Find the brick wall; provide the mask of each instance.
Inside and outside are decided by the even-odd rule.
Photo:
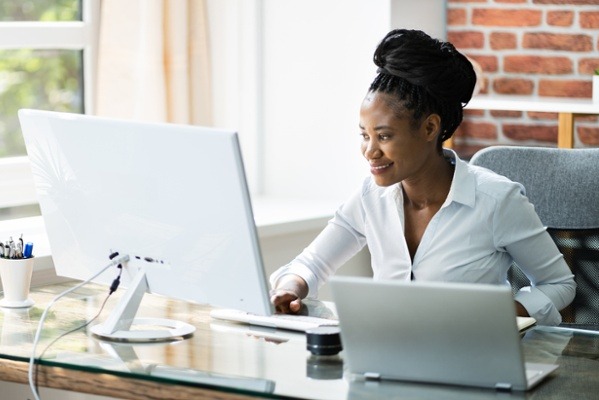
[[[447,0],[447,39],[465,54],[479,63],[484,71],[484,87],[482,93],[579,98],[592,98],[591,76],[594,69],[599,67],[599,0]],[[557,113],[466,110],[463,124],[456,133],[453,146],[463,157],[468,157],[480,148],[495,144],[556,146],[557,136]],[[575,147],[599,147],[599,119],[596,115],[576,118]]]

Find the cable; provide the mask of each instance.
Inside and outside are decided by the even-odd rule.
[[[41,360],[48,349],[59,340],[64,337],[87,326],[99,317],[105,306],[108,300],[113,292],[109,292],[102,303],[99,310],[96,315],[89,320],[83,324],[66,332],[63,333],[48,344],[40,354],[38,359]],[[33,376],[34,380],[34,384],[37,393],[39,393],[38,386],[38,381],[37,377],[39,376],[38,372],[40,361],[35,364],[35,372]],[[112,282],[115,283],[120,276]]]
[[[39,341],[44,322],[47,316],[49,309],[61,298],[85,285],[106,271],[110,267],[117,265],[120,270],[119,274],[111,286],[111,287],[108,297],[112,294],[118,285],[122,271],[122,267],[121,263],[127,262],[130,258],[127,255],[116,258],[119,253],[114,253],[110,255],[111,262],[102,268],[95,274],[86,280],[81,282],[73,287],[64,291],[55,297],[53,299],[46,307],[40,319],[33,343],[32,351],[29,362],[28,376],[29,384],[35,400],[41,400],[37,390],[36,379],[35,381],[34,376],[36,361],[36,357],[35,357],[37,345]],[[63,334],[52,343],[59,339],[66,334]],[[73,332],[74,330],[67,332],[67,334]]]

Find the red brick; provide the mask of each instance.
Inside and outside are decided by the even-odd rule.
[[[551,4],[572,5],[599,5],[599,0],[533,0],[533,4]]]
[[[556,120],[558,119],[558,115],[557,113],[547,112],[535,112],[529,111],[531,112],[527,112],[528,117],[532,119],[541,120]]]
[[[465,25],[467,22],[467,17],[466,10],[464,9],[459,8],[456,8],[452,9],[448,9],[447,12],[447,25],[453,26],[458,25]]]
[[[495,3],[525,3],[528,1],[526,0],[495,0]]]
[[[512,33],[500,32],[492,32],[490,35],[490,43],[491,49],[495,50],[510,49],[515,49],[517,46],[517,39],[516,35]]]
[[[522,9],[489,9],[478,8],[473,10],[472,15],[472,25],[495,26],[505,26],[522,27],[539,26],[542,21],[542,13],[540,10]]]
[[[550,57],[536,56],[518,55],[516,56],[508,56],[504,57],[504,71],[506,72],[552,74],[568,74],[572,73],[573,69],[572,61],[567,57]]]
[[[467,57],[477,62],[485,73],[492,72],[496,72],[498,69],[498,60],[496,56],[483,55],[467,53]]]
[[[599,127],[577,127],[578,136],[581,142],[586,145],[591,146],[599,146]]]
[[[598,117],[594,115],[588,114],[577,114],[576,118],[576,122],[596,122],[598,121]]]
[[[488,1],[486,0],[448,0],[449,3],[485,3]]]
[[[460,137],[466,138],[489,139],[497,139],[497,128],[496,124],[487,122],[476,122],[469,120],[464,120],[458,129]]]
[[[595,69],[599,69],[599,58],[582,58],[579,60],[578,69],[578,73],[581,74],[586,74],[593,75],[595,70]]]
[[[508,111],[498,110],[494,110],[489,112],[492,117],[499,118],[517,118],[522,117],[523,112],[519,111]]]
[[[558,34],[539,32],[534,33],[525,33],[523,39],[523,48],[573,51],[582,52],[588,52],[593,50],[592,38],[588,35],[578,34]]]
[[[572,25],[574,17],[574,13],[570,11],[549,11],[546,18],[549,25],[556,26],[566,27]]]
[[[464,109],[464,117],[483,117],[485,113],[485,112],[486,111],[482,110]]]
[[[590,98],[592,93],[592,85],[590,81],[568,80],[540,80],[538,89],[538,93],[540,96],[559,97],[584,98]]]
[[[538,125],[516,124],[504,124],[502,128],[505,136],[511,139],[520,141],[529,140],[536,140],[546,142],[553,142],[557,141],[557,125]]]
[[[476,31],[449,31],[447,35],[448,41],[452,43],[455,47],[459,49],[468,48],[482,48],[484,45],[484,37],[483,33]]]
[[[496,93],[501,94],[508,94],[529,95],[533,93],[534,85],[532,81],[527,79],[511,78],[500,78],[493,81],[493,88]]]
[[[599,11],[585,12],[581,11],[579,15],[580,27],[588,29],[599,29]]]

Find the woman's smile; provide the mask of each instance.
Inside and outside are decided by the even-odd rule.
[[[371,169],[371,173],[374,175],[379,175],[383,174],[392,166],[393,162],[389,163],[383,164],[375,164],[371,163],[370,165]]]

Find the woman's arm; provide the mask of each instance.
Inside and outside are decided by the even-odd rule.
[[[576,287],[573,276],[562,255],[542,224],[532,205],[523,194],[519,185],[514,185],[513,189],[505,199],[499,205],[493,222],[499,247],[503,247],[509,253],[513,260],[530,280],[532,285],[520,289],[515,298],[516,302],[521,304],[524,309],[541,324],[553,325],[561,322],[559,311],[571,303],[575,295]]]
[[[274,295],[271,299],[280,312],[297,312],[296,306],[299,310],[300,303],[294,301],[307,297],[316,298],[318,294],[318,288],[328,280],[340,266],[344,264],[365,246],[366,240],[363,234],[363,216],[361,202],[361,191],[349,199],[335,214],[324,229],[307,248],[290,263],[276,270],[270,277],[270,282]]]

